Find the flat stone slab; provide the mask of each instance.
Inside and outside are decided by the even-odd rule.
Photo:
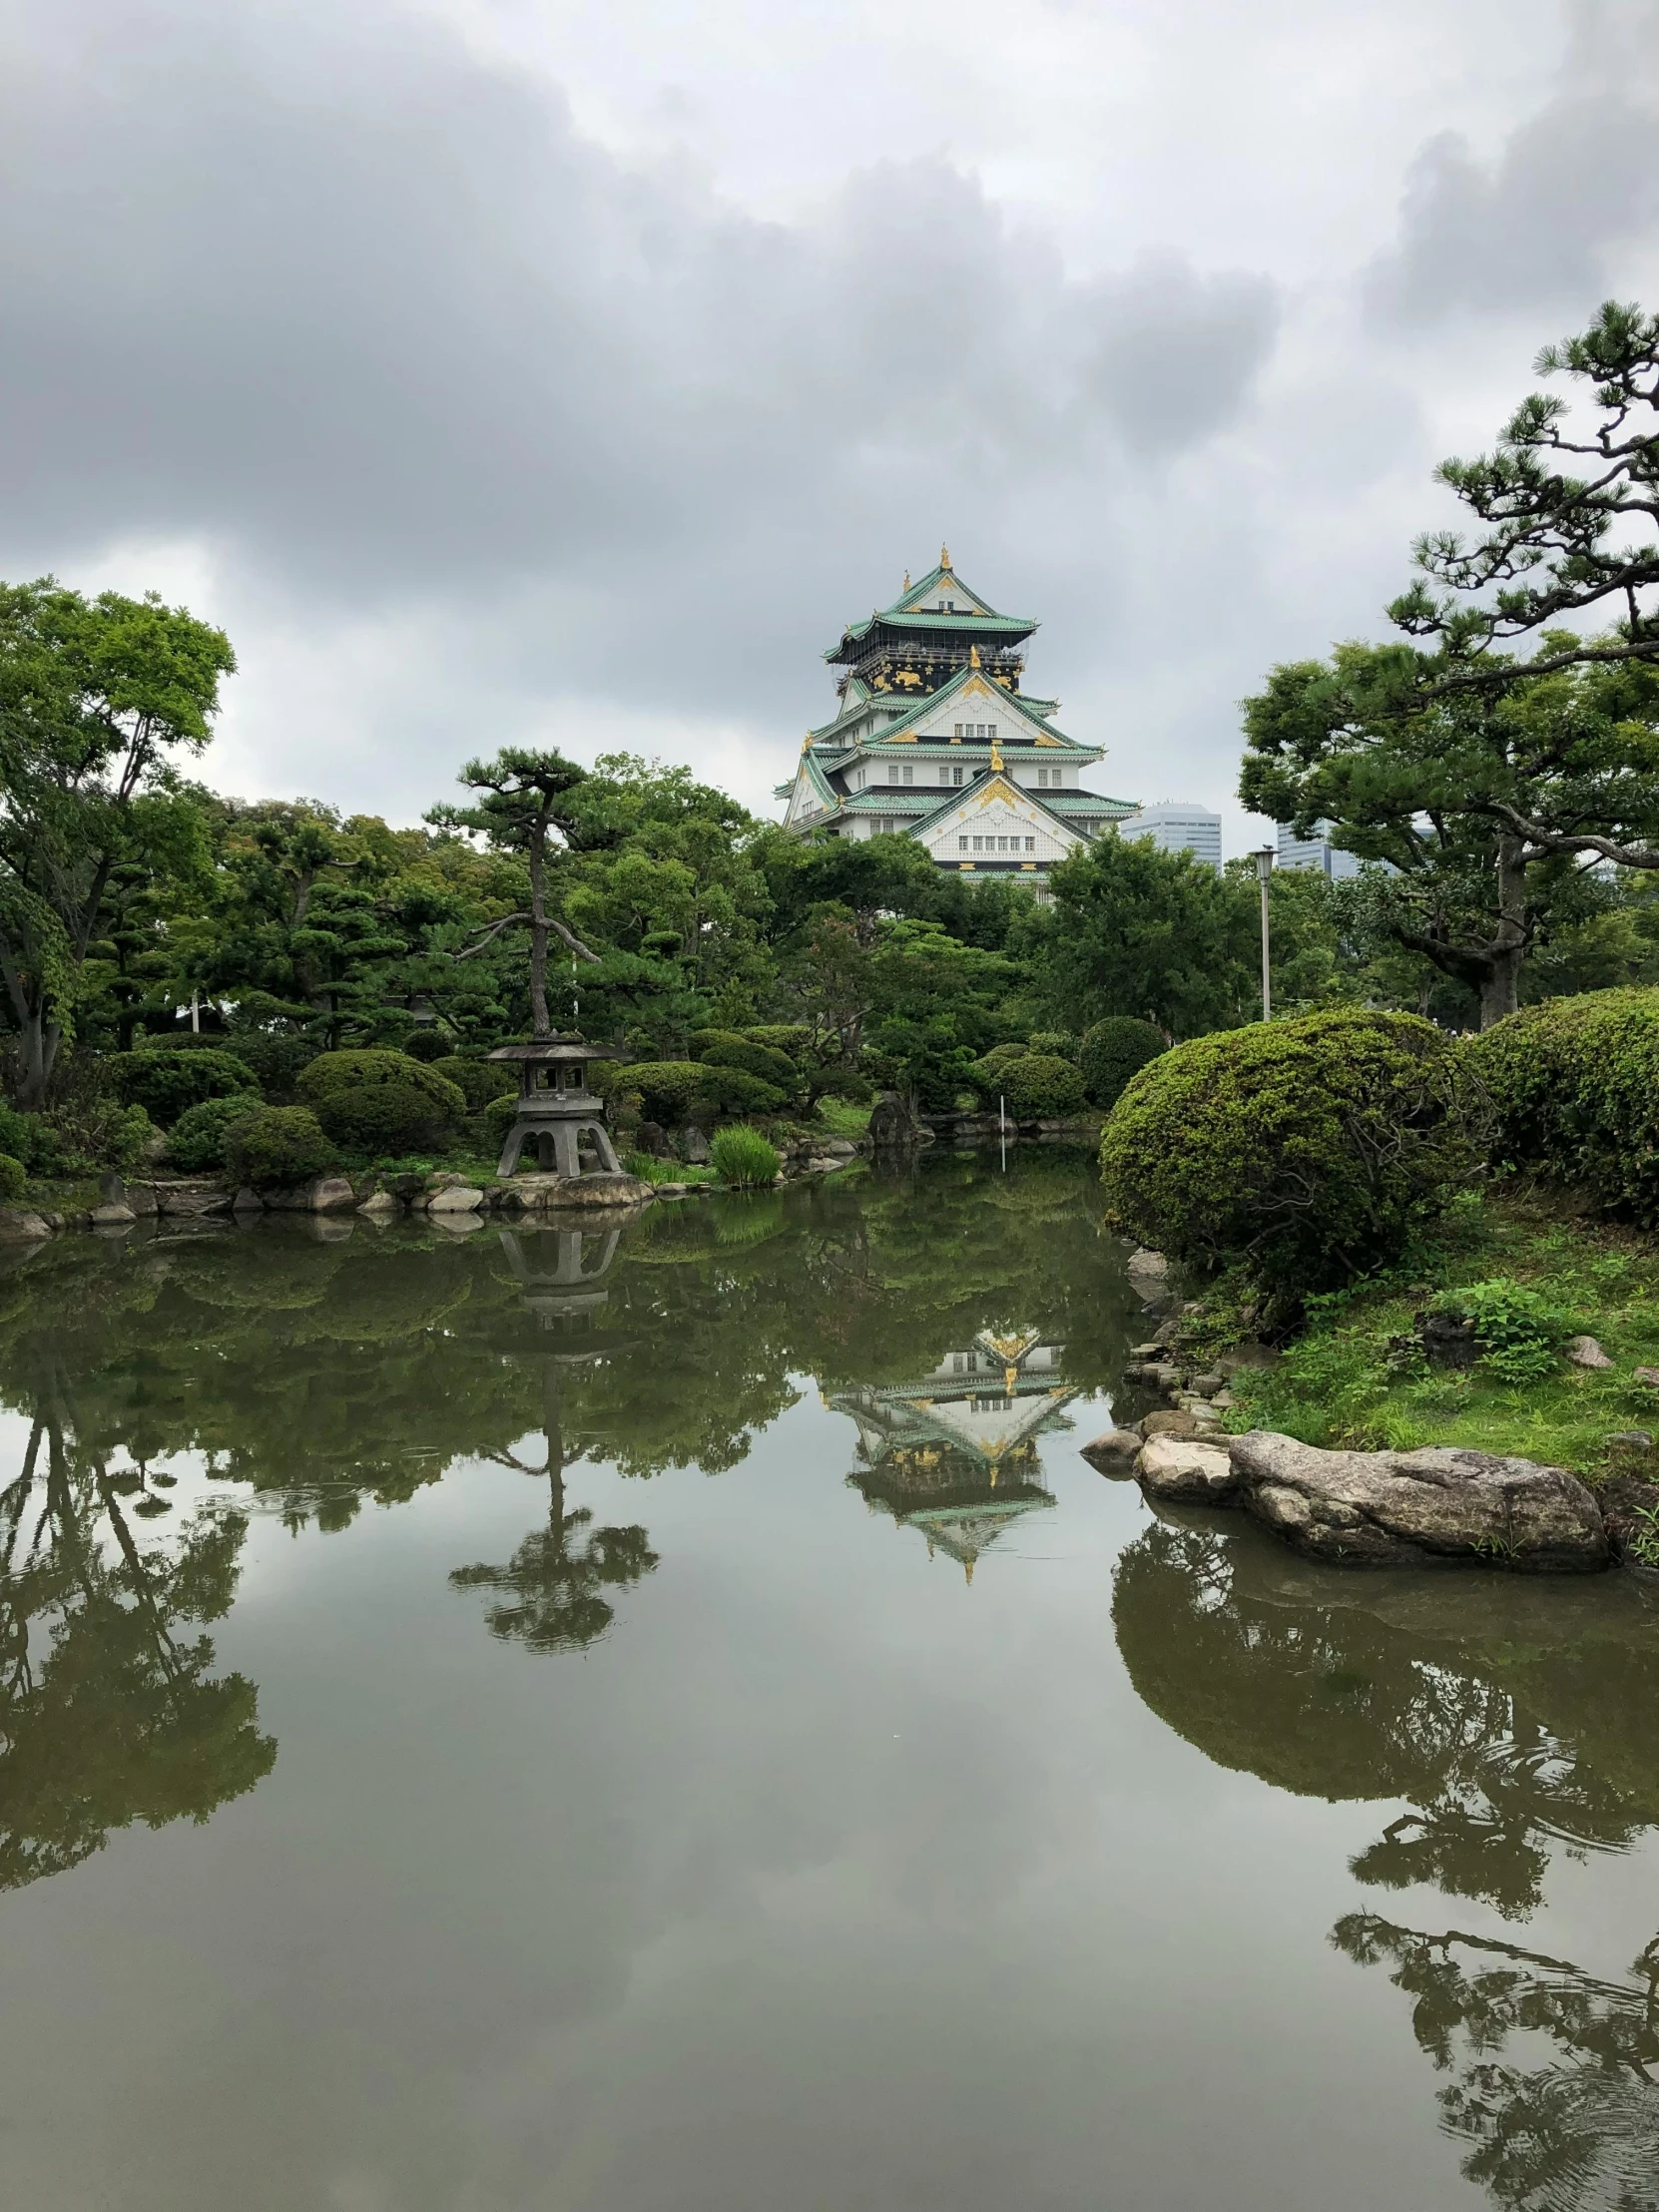
[[[1599,1506],[1589,1489],[1565,1468],[1444,1445],[1402,1452],[1327,1451],[1282,1434],[1260,1431],[1231,1439],[1231,1469],[1246,1508],[1298,1549],[1312,1556],[1354,1566],[1459,1562],[1527,1572],[1586,1572],[1608,1566],[1612,1551]]]
[[[524,1210],[619,1207],[646,1204],[654,1195],[652,1185],[627,1174],[594,1173],[577,1177],[538,1174],[505,1178],[495,1189]]]
[[[1161,1433],[1148,1438],[1136,1459],[1134,1472],[1148,1495],[1168,1502],[1222,1504],[1231,1502],[1238,1492],[1238,1480],[1227,1443]]]

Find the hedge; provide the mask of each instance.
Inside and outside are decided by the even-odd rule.
[[[1079,1055],[1079,1065],[1088,1097],[1100,1108],[1112,1107],[1131,1077],[1140,1067],[1166,1049],[1166,1038],[1153,1023],[1130,1017],[1111,1017],[1093,1025],[1083,1037]]]
[[[702,1064],[737,1069],[774,1088],[785,1098],[793,1094],[799,1086],[802,1077],[796,1063],[787,1052],[751,1040],[734,1032],[707,1030],[694,1034],[691,1044],[697,1060]]]
[[[1456,1048],[1433,1024],[1409,1014],[1345,1010],[1207,1035],[1159,1055],[1134,1075],[1109,1116],[1100,1151],[1109,1225],[1204,1271],[1242,1262],[1280,1315],[1294,1313],[1306,1295],[1340,1287],[1401,1255],[1414,1230],[1440,1212],[1472,1168]]]
[[[166,1152],[167,1163],[187,1174],[215,1173],[225,1166],[225,1139],[230,1129],[261,1110],[261,1102],[254,1094],[244,1093],[232,1096],[207,1100],[182,1115],[168,1136]]]
[[[691,1062],[664,1061],[629,1064],[617,1069],[610,1086],[612,1093],[638,1091],[643,1118],[667,1126],[675,1126],[695,1114],[737,1114],[777,1112],[787,1104],[787,1093],[740,1068]]]
[[[298,1186],[327,1171],[335,1162],[335,1151],[314,1115],[305,1107],[267,1107],[227,1131],[224,1148],[227,1168],[237,1181],[259,1188]]]
[[[1008,1064],[1002,1072],[1001,1093],[1013,1118],[1020,1121],[1047,1118],[1063,1118],[1080,1112],[1085,1104],[1083,1079],[1077,1067],[1057,1055],[1030,1053]]]
[[[258,1079],[243,1058],[212,1048],[179,1050],[163,1045],[112,1055],[107,1064],[113,1088],[123,1104],[142,1106],[154,1123],[168,1127],[193,1107],[211,1099],[251,1093],[257,1102],[260,1092]]]
[[[1650,1228],[1659,1227],[1659,989],[1628,987],[1597,991],[1529,1006],[1463,1043],[1463,1063],[1490,1099],[1494,1117],[1494,1159],[1501,1165],[1534,1169],[1551,1181],[1583,1190],[1601,1210]]]
[[[466,1098],[457,1088],[433,1068],[398,1051],[367,1048],[323,1053],[311,1060],[299,1075],[298,1088],[306,1104],[313,1106],[328,1093],[379,1086],[413,1089],[421,1093],[439,1114],[453,1119],[466,1111]]]
[[[6,1153],[0,1153],[0,1203],[13,1204],[23,1196],[28,1179],[26,1169],[20,1160]]]
[[[451,1055],[427,1061],[431,1072],[454,1085],[463,1095],[470,1111],[476,1113],[498,1098],[518,1093],[518,1074],[511,1063],[467,1060]]]

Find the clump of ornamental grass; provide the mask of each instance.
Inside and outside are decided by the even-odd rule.
[[[745,1124],[733,1124],[716,1132],[711,1144],[711,1164],[722,1182],[736,1188],[756,1188],[773,1184],[780,1170],[782,1160],[775,1148],[757,1131]]]

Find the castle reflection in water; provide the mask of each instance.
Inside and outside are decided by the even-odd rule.
[[[961,1564],[969,1583],[979,1555],[1032,1512],[1050,1511],[1057,1502],[1042,1480],[1037,1440],[1044,1432],[1072,1426],[1063,1409],[1078,1390],[1064,1374],[1064,1346],[1040,1343],[1037,1330],[1002,1333],[982,1329],[967,1349],[948,1353],[931,1372],[916,1380],[880,1386],[856,1386],[824,1394],[827,1406],[849,1415],[857,1428],[857,1465],[847,1479],[870,1507],[924,1536],[930,1556],[939,1550]]]

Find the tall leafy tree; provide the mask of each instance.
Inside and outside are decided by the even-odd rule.
[[[616,830],[608,823],[595,824],[576,799],[587,773],[555,753],[506,748],[490,761],[472,760],[463,767],[458,780],[477,795],[470,806],[443,805],[431,810],[426,819],[436,826],[479,832],[493,848],[523,857],[528,885],[527,905],[488,923],[459,958],[473,956],[508,928],[526,927],[530,938],[529,993],[534,1033],[539,1039],[552,1035],[547,992],[549,938],[557,935],[575,958],[597,964],[599,957],[569,927],[549,903],[559,855],[580,845],[614,842]]]
[[[1566,663],[1541,674],[1512,670],[1505,686],[1425,690],[1417,685],[1410,648],[1348,645],[1329,660],[1275,668],[1264,691],[1243,703],[1247,744],[1239,788],[1246,807],[1308,832],[1322,820],[1333,822],[1341,845],[1393,871],[1378,892],[1379,914],[1400,946],[1421,955],[1476,996],[1483,1025],[1518,1005],[1522,966],[1533,948],[1583,920],[1602,900],[1595,863],[1659,836],[1659,669],[1636,659]],[[1546,637],[1539,666],[1552,654]]]
[[[146,846],[165,845],[172,830],[189,836],[190,802],[180,789],[179,762],[208,744],[222,679],[236,664],[224,633],[151,595],[139,601],[108,592],[91,601],[49,579],[0,587],[0,981],[18,1037],[18,1096],[24,1107],[39,1107],[74,1012],[89,954],[100,934],[117,871]]]
[[[1165,853],[1144,840],[1108,834],[1051,870],[1052,908],[1035,917],[1025,944],[1056,1025],[1075,1030],[1112,1015],[1148,1019],[1175,1038],[1234,1024],[1254,1009],[1257,992],[1257,903],[1254,883],[1219,874],[1187,853]]]

